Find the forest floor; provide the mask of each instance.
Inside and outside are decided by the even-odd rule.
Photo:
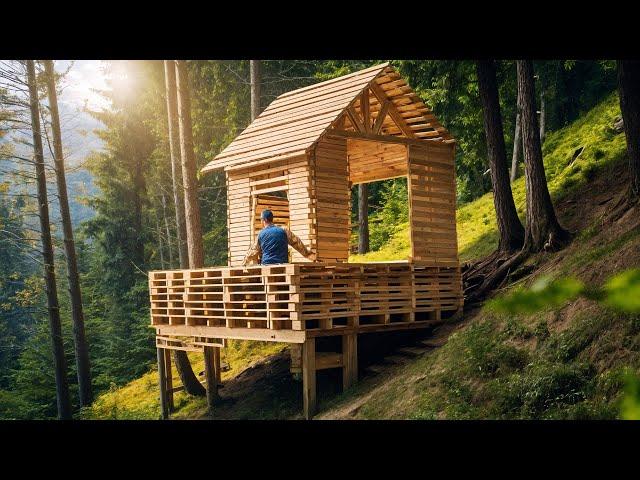
[[[340,393],[340,370],[326,370],[318,374],[318,419],[417,418],[617,418],[625,374],[640,368],[640,318],[618,314],[583,298],[534,315],[497,315],[483,307],[465,314],[464,319],[423,333],[439,346],[409,361],[384,362],[397,348],[421,340],[412,335],[362,335],[359,342],[360,382],[346,392]],[[615,271],[640,265],[640,215],[632,209],[615,222],[606,217],[626,181],[624,158],[624,135],[612,128],[619,109],[613,95],[575,123],[547,137],[543,149],[548,183],[561,223],[575,235],[572,244],[559,252],[532,256],[527,263],[532,272],[502,290],[530,284],[542,277],[557,278],[572,275],[590,285],[598,286]],[[289,375],[287,353],[280,345],[236,342],[226,354],[232,368],[225,375],[215,419],[301,419],[301,385]],[[150,371],[147,375],[101,396],[84,418],[159,418],[156,372]],[[498,241],[491,193],[458,208],[458,234],[462,261],[479,258],[491,252]],[[178,393],[173,418],[199,419],[207,417],[205,400]],[[408,254],[403,225],[385,248],[357,260],[380,260],[402,258]],[[521,177],[513,184],[514,198],[519,214],[524,217],[524,182]],[[374,374],[366,367],[382,362],[384,367]],[[195,361],[195,369],[199,373],[202,364]]]

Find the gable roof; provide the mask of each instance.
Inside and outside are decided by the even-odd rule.
[[[209,163],[202,169],[203,173],[223,168],[230,168],[250,164],[254,165],[304,154],[321,138],[323,134],[341,118],[350,106],[359,106],[361,93],[369,88],[386,97],[393,105],[415,137],[430,140],[453,141],[451,135],[438,121],[417,95],[387,62],[360,71],[285,93],[276,98],[258,117]],[[387,135],[404,135],[391,118],[385,118],[383,122],[383,133]],[[375,120],[375,113],[380,111],[381,105],[376,96],[372,96],[371,115]]]

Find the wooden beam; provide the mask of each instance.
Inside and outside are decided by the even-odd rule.
[[[165,360],[164,349],[160,348],[157,348],[158,377],[159,379],[159,389],[161,412],[161,418],[165,420],[169,418],[169,410],[168,395],[166,379],[166,365]]]
[[[350,120],[358,131],[363,133],[367,133],[364,126],[353,106],[349,106],[346,111],[348,116]]]
[[[194,336],[209,338],[227,338],[245,340],[253,340],[288,343],[304,343],[306,334],[305,331],[281,330],[267,330],[261,329],[218,327],[178,325],[156,325],[156,334],[163,335]]]
[[[302,367],[303,371],[303,412],[305,419],[310,420],[315,413],[316,407],[316,368],[315,361],[316,359],[315,338],[312,338],[305,341],[303,345],[303,363]]]
[[[164,353],[166,382],[169,412],[172,412],[174,409],[174,394],[175,388],[173,388],[172,358],[171,351],[167,349],[163,349]]]
[[[416,138],[410,138],[387,135],[378,135],[370,133],[333,130],[328,130],[327,136],[336,138],[345,137],[363,140],[369,140],[384,143],[390,143],[408,145],[424,145],[424,142],[433,141],[436,140],[423,140]]]
[[[343,390],[346,390],[357,382],[358,374],[357,333],[353,333],[342,337],[343,373]]]
[[[218,397],[217,386],[218,386],[218,382],[215,363],[215,347],[204,347],[204,360],[205,368],[206,390],[208,410],[210,415],[213,415],[214,411],[214,404]]]
[[[388,114],[394,121],[398,127],[407,137],[412,138],[416,138],[415,134],[398,111],[392,103],[388,110]],[[382,88],[373,80],[370,85],[371,90],[378,99],[381,104],[388,99]]]
[[[370,107],[369,100],[369,88],[365,89],[361,95],[360,108],[362,115],[364,126],[365,132],[369,133],[371,130]]]
[[[378,135],[380,132],[386,116],[391,105],[391,101],[385,100],[379,112],[372,130],[372,133]]]

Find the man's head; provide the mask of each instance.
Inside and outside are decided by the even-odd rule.
[[[263,226],[267,226],[273,222],[273,213],[268,209],[264,209],[261,215],[261,218]]]

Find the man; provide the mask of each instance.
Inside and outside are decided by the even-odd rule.
[[[292,232],[288,229],[277,226],[273,223],[273,214],[269,209],[262,211],[261,218],[263,228],[260,232],[256,240],[247,253],[241,265],[245,266],[250,262],[259,261],[260,264],[264,265],[284,263],[288,263],[288,245],[290,245],[305,257],[313,261],[316,261],[316,254],[307,249],[303,242]]]

